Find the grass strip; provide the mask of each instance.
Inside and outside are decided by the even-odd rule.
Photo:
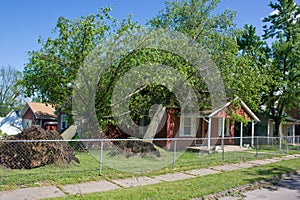
[[[0,191],[19,189],[17,188],[32,187],[54,185],[76,184],[77,183],[107,179],[117,179],[141,176],[154,176],[162,174],[170,173],[195,169],[205,168],[205,167],[223,164],[222,159],[222,153],[210,154],[202,154],[195,152],[184,152],[176,161],[174,169],[171,163],[167,166],[163,168],[142,173],[135,173],[129,171],[135,171],[138,167],[141,168],[150,161],[139,157],[134,157],[127,159],[124,157],[113,157],[110,159],[103,159],[104,165],[102,170],[103,176],[99,176],[99,160],[87,152],[81,152],[76,154],[80,161],[80,164],[64,166],[54,165],[50,165],[38,168],[27,170],[26,169],[16,170],[6,169],[0,166]],[[285,155],[283,154],[264,154],[262,153],[255,157],[255,151],[251,150],[250,151],[234,152],[229,152],[225,154],[225,163],[235,163],[245,161],[270,158]],[[126,163],[128,164],[123,166],[125,171],[121,171],[117,169],[105,165],[117,159],[119,164]],[[164,162],[164,160],[159,160],[159,162]]]
[[[59,198],[54,199],[132,199],[130,200],[139,199],[145,199],[149,200],[153,199],[157,200],[162,199],[189,199],[197,197],[202,197],[206,195],[223,191],[229,189],[263,180],[284,174],[296,171],[300,169],[300,159],[292,159],[294,160],[282,161],[262,166],[226,172],[219,174],[210,175],[188,179],[180,181],[166,182],[153,185],[143,186],[125,189],[121,189],[98,193],[94,193],[82,195],[68,195],[67,197]]]

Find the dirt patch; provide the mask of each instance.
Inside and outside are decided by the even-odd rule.
[[[125,139],[131,136],[121,130],[118,126],[110,124],[109,123],[103,131],[102,131],[105,137],[109,139]]]
[[[45,165],[54,164],[69,164],[73,161],[79,163],[79,160],[75,156],[74,152],[67,142],[58,142],[53,140],[63,140],[59,133],[55,131],[47,131],[37,126],[32,127],[34,128],[24,130],[24,131],[16,135],[7,137],[6,140],[11,140],[8,142],[4,141],[0,147],[0,165],[8,168],[15,169],[30,169],[40,167]],[[26,142],[29,140],[37,140],[36,142],[34,141]],[[52,140],[50,141],[44,142],[43,140]],[[12,142],[17,139],[19,141]]]
[[[111,139],[129,139],[127,140],[119,140],[121,141],[115,140],[111,141],[111,144],[106,143],[107,147],[109,145],[117,147],[115,148],[111,147],[111,155],[119,154],[123,154],[126,158],[137,155],[144,157],[145,155],[149,155],[152,154],[158,157],[160,157],[161,156],[159,151],[158,151],[153,143],[143,141],[139,140],[130,139],[128,134],[122,131],[119,127],[115,125],[109,124],[103,131],[104,134],[106,138]]]
[[[127,141],[121,141],[119,146],[123,151],[124,156],[127,158],[131,156],[138,155],[139,155],[142,157],[144,157],[146,155],[152,154],[158,157],[162,156],[160,154],[160,153],[155,147],[153,143],[141,141],[139,140],[129,140]]]

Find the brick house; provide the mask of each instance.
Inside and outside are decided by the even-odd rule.
[[[237,116],[242,116],[251,123],[250,139],[249,142],[253,147],[254,143],[254,127],[256,123],[260,121],[259,119],[242,100],[240,103],[240,107],[234,107],[230,101],[223,106],[214,110],[202,111],[187,115],[181,115],[179,109],[173,108],[166,108],[167,118],[163,127],[155,136],[155,138],[176,138],[181,139],[176,142],[177,148],[183,148],[194,145],[199,145],[206,146],[208,150],[214,145],[220,145],[222,134],[224,134],[225,144],[237,144],[242,147],[246,128],[242,122],[238,122],[233,119],[229,111],[233,109]],[[155,140],[156,145],[169,149],[173,148],[174,141],[170,140]],[[195,143],[191,143],[190,139],[185,140],[185,138],[195,138]],[[240,137],[238,141],[233,138],[235,137]]]
[[[298,109],[295,108],[290,111],[286,112],[285,122],[284,120],[283,124],[282,122],[279,128],[279,136],[286,137],[284,136],[288,136],[288,142],[293,144],[297,143],[298,145],[300,142],[300,113]],[[268,120],[267,129],[267,135],[268,137],[272,137],[274,136],[275,128],[275,124],[273,120],[271,119]]]

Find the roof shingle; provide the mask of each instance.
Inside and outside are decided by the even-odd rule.
[[[49,118],[55,118],[58,116],[55,113],[55,108],[51,105],[50,104],[46,105],[45,103],[33,102],[28,102],[27,104],[34,114],[35,114],[36,118],[42,119]]]

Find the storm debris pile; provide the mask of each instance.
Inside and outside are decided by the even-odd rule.
[[[147,155],[155,155],[156,157],[160,157],[161,155],[159,151],[155,146],[153,143],[137,140],[132,140],[128,139],[130,140],[117,141],[113,141],[112,144],[112,146],[110,148],[110,155],[112,156],[120,154],[122,154],[125,156],[124,157],[128,158],[132,156],[139,156],[143,157]]]
[[[69,164],[73,161],[79,163],[79,160],[75,156],[74,152],[67,142],[54,140],[63,140],[59,133],[55,131],[47,131],[37,126],[32,127],[34,128],[27,129],[20,133],[16,135],[7,137],[4,141],[0,143],[0,165],[1,165],[7,168],[16,169],[30,169],[39,167],[51,164]]]

